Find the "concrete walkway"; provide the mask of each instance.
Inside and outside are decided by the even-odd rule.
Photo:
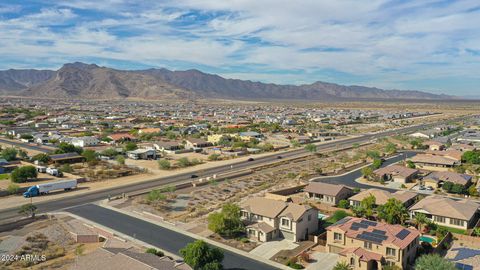
[[[290,250],[294,249],[299,246],[298,245],[289,240],[283,239],[275,241],[270,241],[262,244],[251,251],[248,253],[264,258],[268,260],[271,258],[280,251],[283,250]]]

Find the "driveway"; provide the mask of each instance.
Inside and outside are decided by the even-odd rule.
[[[304,269],[309,270],[316,270],[320,269],[325,270],[329,270],[333,269],[338,259],[339,255],[331,253],[317,252],[316,252],[310,255],[310,257],[312,262]]]
[[[283,239],[282,240],[272,241],[264,243],[257,247],[248,253],[250,253],[259,256],[268,260],[280,251],[283,250],[291,250],[299,246],[296,244],[289,240]]]

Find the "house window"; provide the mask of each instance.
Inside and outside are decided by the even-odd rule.
[[[350,264],[351,266],[355,266],[355,262],[354,258],[351,258],[350,260]]]
[[[341,241],[342,239],[342,234],[338,233],[334,233],[334,240],[337,241]]]
[[[243,211],[241,212],[243,217],[246,218],[248,218],[248,212]]]
[[[450,218],[450,224],[458,226],[464,226],[464,221],[459,219]]]
[[[396,256],[396,250],[392,248],[387,247],[386,250],[387,257],[388,256]]]
[[[364,248],[370,250],[372,249],[372,243],[370,242],[364,242]]]
[[[434,221],[437,222],[441,223],[445,223],[445,217],[439,216],[434,216]]]
[[[290,220],[286,219],[282,219],[281,223],[282,221],[282,226],[289,227],[290,225]]]
[[[254,230],[249,230],[249,235],[254,236],[256,235],[256,231]]]

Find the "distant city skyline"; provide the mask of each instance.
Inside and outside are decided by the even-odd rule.
[[[386,89],[417,90],[463,96],[480,96],[480,3],[476,1],[332,1],[249,1],[188,0],[144,1],[112,0],[105,1],[77,0],[59,1],[27,0],[23,1],[1,1],[0,6],[0,69],[19,68],[57,69],[65,63],[78,61],[122,69],[168,68],[178,70],[195,69],[229,78],[245,79],[284,84],[305,84],[320,81],[349,85],[373,86]]]

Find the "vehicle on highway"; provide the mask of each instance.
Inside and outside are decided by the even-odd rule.
[[[277,156],[277,159],[282,159],[284,157],[280,156]]]
[[[254,161],[254,158],[248,158],[247,161]]]
[[[64,189],[63,190],[67,191],[73,189],[77,187],[77,181],[78,180],[75,179],[71,180],[64,180],[60,181],[41,184],[29,187],[26,192],[23,193],[24,198],[28,198],[43,195],[48,193],[52,191],[60,190]]]
[[[193,174],[192,176],[191,174],[191,178],[198,178],[198,175]]]

